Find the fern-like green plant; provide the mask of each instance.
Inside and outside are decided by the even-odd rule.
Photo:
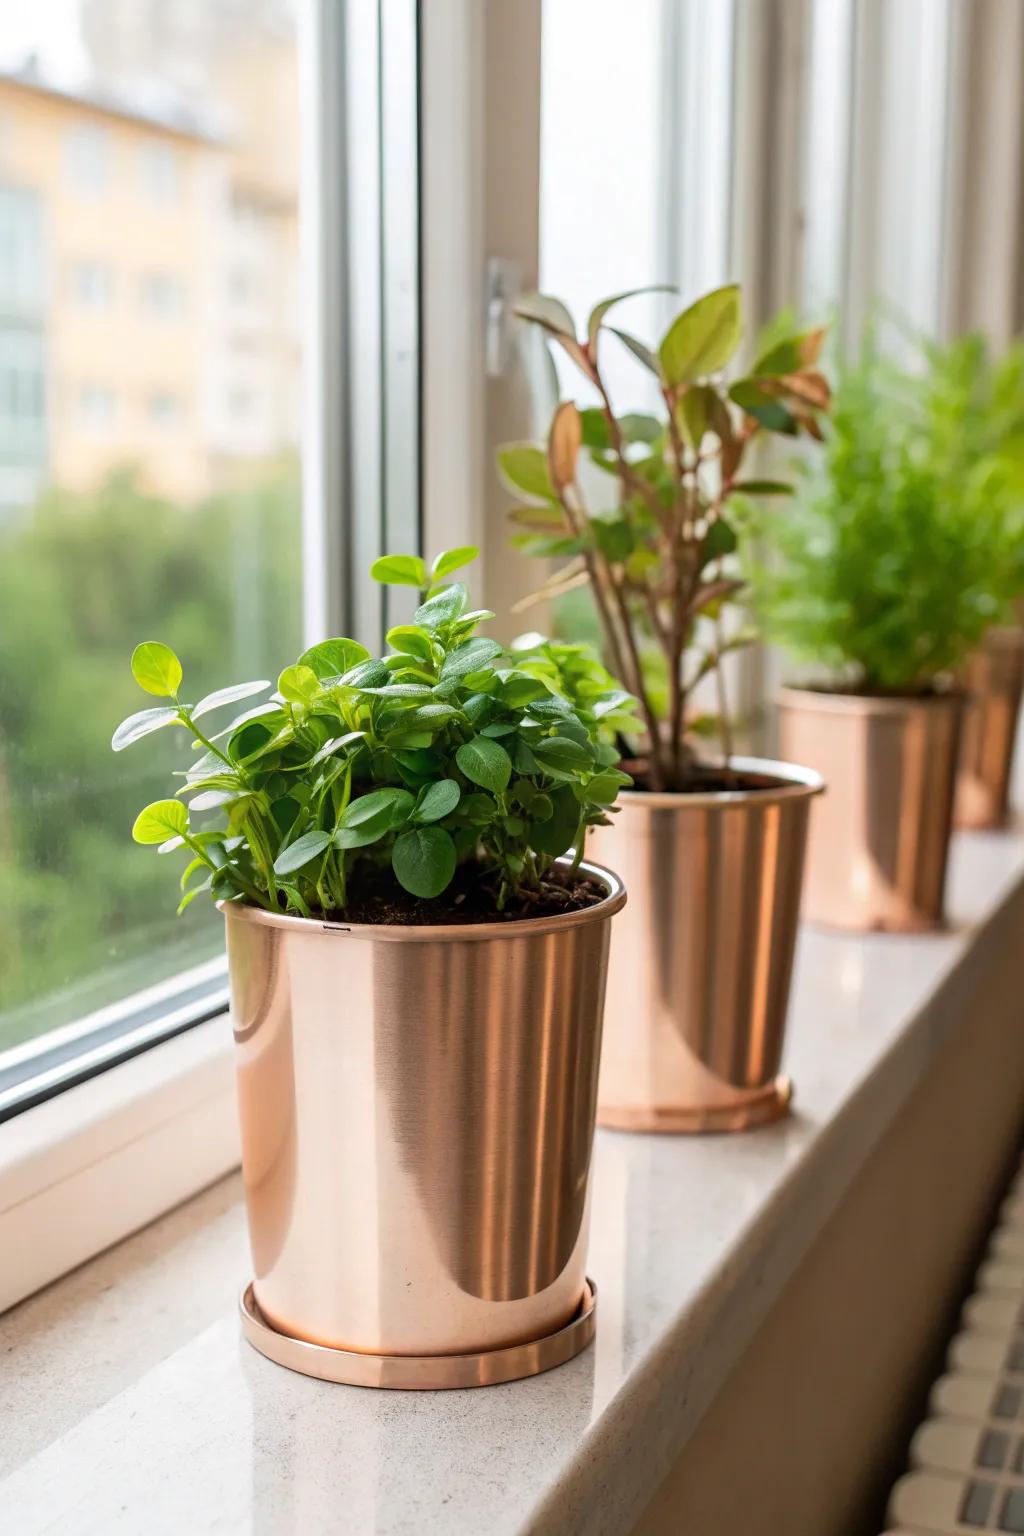
[[[816,671],[827,670],[833,682],[854,691],[912,693],[930,690],[944,673],[953,672],[1024,586],[1024,430],[1024,354],[1018,353],[993,369],[977,337],[944,348],[926,347],[924,372],[902,371],[884,360],[871,339],[858,362],[842,371],[823,456],[802,472],[800,493],[784,510],[749,514],[761,543],[762,561],[750,570],[754,606],[766,634]]]

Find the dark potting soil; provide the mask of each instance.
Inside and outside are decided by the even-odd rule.
[[[438,898],[422,899],[403,891],[387,870],[360,878],[360,896],[343,910],[326,914],[330,922],[375,925],[439,926],[509,922],[562,915],[588,909],[606,898],[606,888],[589,878],[552,869],[536,890],[525,890],[518,897],[508,900],[503,910],[497,911],[495,888],[470,866],[460,866],[447,890]]]
[[[697,763],[688,768],[684,781],[671,786],[671,792],[682,794],[767,791],[785,787],[790,781],[772,775],[743,770],[732,769],[719,765],[706,765]],[[641,793],[653,792],[647,777],[647,763],[642,760],[624,760],[619,766],[634,779],[633,789]]]
[[[917,686],[899,688],[865,684],[857,686],[828,683],[792,684],[796,691],[840,698],[866,698],[916,701],[944,700],[963,696],[964,690],[953,683],[923,683]]]

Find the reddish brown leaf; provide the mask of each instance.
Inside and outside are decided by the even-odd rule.
[[[566,401],[559,405],[552,420],[548,443],[548,470],[553,487],[560,493],[575,482],[577,461],[582,439],[582,426],[579,413],[573,401]]]

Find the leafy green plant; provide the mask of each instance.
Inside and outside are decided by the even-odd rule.
[[[994,378],[977,338],[965,338],[948,348],[928,347],[925,372],[905,371],[884,360],[870,337],[859,362],[843,371],[825,453],[817,469],[807,472],[801,494],[785,517],[756,519],[768,558],[752,570],[755,606],[767,633],[805,662],[828,669],[837,684],[858,691],[920,692],[957,667],[1024,585],[1024,531],[1021,465],[1021,359]]]
[[[437,898],[449,887],[458,866],[471,866],[492,894],[495,909],[537,890],[555,858],[574,848],[578,860],[587,826],[601,821],[628,777],[617,768],[616,734],[634,724],[631,701],[586,648],[528,636],[511,652],[475,631],[492,613],[469,609],[466,586],[443,579],[475,557],[476,550],[465,548],[442,553],[428,572],[418,557],[388,556],[376,562],[371,573],[381,582],[416,586],[424,597],[411,622],[389,630],[390,654],[377,659],[353,639],[334,638],[311,647],[281,673],[274,697],[245,710],[216,734],[207,734],[206,716],[269,690],[265,680],[226,687],[191,705],[181,702],[182,666],[172,651],[158,641],[143,642],[132,655],[132,673],[145,692],[167,701],[128,717],[113,734],[114,751],[170,726],[189,732],[198,755],[175,796],[145,806],[133,826],[134,839],[167,852],[183,847],[191,856],[181,878],[181,911],[200,893],[305,915],[345,910],[363,879],[390,870],[398,886],[417,898]]]
[[[825,332],[775,325],[748,372],[728,383],[723,379],[742,338],[740,290],[733,284],[705,295],[674,319],[656,349],[608,323],[611,309],[632,294],[619,294],[594,306],[582,337],[565,305],[548,295],[534,295],[518,305],[517,314],[540,327],[574,362],[595,403],[580,408],[571,400],[559,404],[545,445],[510,443],[499,452],[500,475],[523,503],[511,515],[524,532],[513,541],[530,554],[567,559],[535,596],[547,599],[588,583],[594,598],[607,664],[639,700],[645,729],[646,783],[650,789],[686,789],[699,773],[693,739],[710,722],[688,708],[693,690],[710,675],[718,684],[718,721],[725,758],[731,753],[731,734],[721,661],[755,637],[750,627],[726,629],[722,611],[741,597],[744,585],[734,565],[738,537],[730,506],[738,497],[787,495],[790,484],[744,474],[748,454],[760,432],[819,437],[818,416],[829,404],[829,386],[816,366]],[[602,370],[603,348],[610,332],[656,379],[664,410],[658,415],[615,412]],[[584,489],[583,478],[598,485],[597,497]]]

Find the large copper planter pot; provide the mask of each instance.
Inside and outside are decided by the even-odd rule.
[[[963,698],[954,693],[914,697],[868,696],[789,688],[780,697],[781,751],[815,767],[829,782],[829,794],[812,812],[803,916],[823,925],[852,930],[923,931],[943,922],[943,898]]]
[[[981,648],[968,660],[962,680],[967,695],[954,807],[955,825],[967,828],[998,828],[1007,821],[1008,790],[1024,677],[1024,629],[998,628],[988,631]]]
[[[630,904],[612,937],[597,1121],[602,1125],[625,1130],[691,1132],[741,1130],[784,1114],[792,1094],[788,1080],[779,1079],[810,801],[824,786],[817,774],[788,764],[733,758],[732,768],[776,781],[775,787],[689,794],[626,792],[610,825],[592,830],[590,850],[620,873],[630,892]]]
[[[246,1201],[255,1275],[242,1306],[245,1335],[263,1352],[297,1369],[338,1381],[401,1387],[471,1386],[531,1374],[570,1357],[593,1335],[593,1298],[585,1277],[589,1182],[610,921],[626,900],[617,877],[587,865],[608,896],[589,910],[542,919],[450,927],[340,926],[225,904]]]

